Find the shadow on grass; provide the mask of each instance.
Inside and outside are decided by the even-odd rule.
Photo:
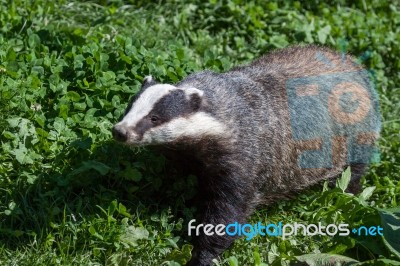
[[[153,151],[147,150],[134,150],[118,144],[111,140],[98,145],[91,152],[92,140],[88,139],[74,141],[52,160],[55,166],[64,165],[62,172],[55,168],[45,173],[32,184],[20,182],[2,198],[14,207],[6,214],[1,214],[0,239],[3,249],[15,250],[35,243],[40,248],[47,248],[52,247],[64,253],[66,249],[78,250],[87,248],[91,238],[94,234],[91,227],[104,230],[103,243],[97,244],[100,247],[109,245],[117,235],[112,233],[113,228],[105,228],[114,224],[119,224],[124,217],[129,217],[133,223],[151,224],[160,217],[167,215],[170,220],[176,220],[180,217],[186,220],[193,218],[194,208],[189,208],[190,202],[196,193],[196,178],[184,176],[176,170],[170,167],[163,156]],[[117,206],[117,211],[109,212],[115,202],[126,207],[126,211],[120,213]],[[64,244],[62,248],[56,242],[70,240],[69,247]],[[182,234],[183,239],[188,237]]]

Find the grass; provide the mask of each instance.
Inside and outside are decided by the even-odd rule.
[[[353,54],[374,74],[376,87],[379,92],[383,126],[380,142],[381,160],[372,166],[362,182],[366,193],[358,197],[344,193],[340,189],[314,188],[292,201],[285,201],[256,212],[250,220],[269,222],[337,223],[344,221],[354,227],[359,225],[388,224],[386,217],[394,217],[398,227],[398,211],[389,213],[381,210],[397,207],[400,193],[400,75],[399,6],[389,1],[334,1],[330,4],[315,0],[305,4],[295,1],[254,1],[224,0],[194,1],[184,4],[180,1],[94,1],[90,2],[66,1],[0,1],[0,263],[5,265],[176,265],[189,260],[191,245],[185,229],[196,211],[191,204],[198,183],[195,176],[180,176],[159,154],[146,150],[130,150],[111,141],[110,128],[121,116],[130,98],[138,90],[143,77],[150,74],[162,82],[176,82],[191,73],[204,69],[224,71],[236,65],[246,63],[269,51],[295,44],[315,43]],[[239,239],[216,263],[223,265],[287,265],[311,253],[327,253],[347,256],[367,264],[388,264],[388,260],[399,260],[399,244],[387,235],[383,238],[354,237],[324,238],[297,236],[289,239],[257,237],[250,241]],[[398,230],[389,233],[398,237]]]

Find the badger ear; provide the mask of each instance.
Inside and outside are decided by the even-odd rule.
[[[191,87],[193,88],[189,88],[185,89],[185,93],[189,101],[189,104],[192,110],[195,111],[199,110],[202,105],[203,100],[203,96],[204,92],[201,90]]]
[[[151,75],[147,75],[149,76],[145,76],[143,80],[142,84],[143,88],[145,86],[153,85],[157,83],[153,78]]]
[[[193,87],[189,87],[191,88],[186,88],[185,90],[185,94],[188,96],[190,96],[194,94],[198,94],[201,98],[202,97],[204,93],[203,91]]]

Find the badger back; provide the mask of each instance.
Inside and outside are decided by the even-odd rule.
[[[234,69],[262,85],[266,94],[270,95],[275,99],[273,103],[283,126],[277,132],[284,132],[277,141],[280,146],[283,141],[290,144],[290,150],[296,151],[292,157],[296,158],[297,167],[303,170],[312,169],[316,173],[315,169],[330,169],[336,166],[341,167],[358,163],[365,164],[378,158],[378,151],[374,144],[379,135],[381,124],[379,109],[378,96],[370,77],[371,74],[350,55],[315,46],[295,47],[277,51],[262,57],[246,67],[241,67]],[[274,81],[271,85],[271,77],[274,77]]]

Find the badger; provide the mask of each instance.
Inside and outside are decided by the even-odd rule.
[[[377,96],[367,71],[350,55],[342,54],[330,49],[316,46],[294,46],[289,48],[274,51],[257,59],[250,64],[236,67],[224,73],[216,73],[208,70],[190,75],[176,84],[161,84],[149,76],[144,78],[141,90],[133,98],[122,120],[113,127],[112,133],[115,140],[131,146],[151,146],[160,147],[168,154],[172,154],[182,162],[183,168],[188,161],[199,180],[199,194],[202,198],[201,224],[229,224],[235,222],[244,224],[258,206],[267,206],[279,200],[290,198],[307,188],[321,182],[334,180],[346,167],[351,167],[352,179],[347,191],[354,193],[360,190],[360,178],[369,162],[376,157],[376,143],[381,126]],[[201,234],[194,239],[194,247],[189,265],[208,265],[233,243],[236,237],[214,234],[210,236]]]

